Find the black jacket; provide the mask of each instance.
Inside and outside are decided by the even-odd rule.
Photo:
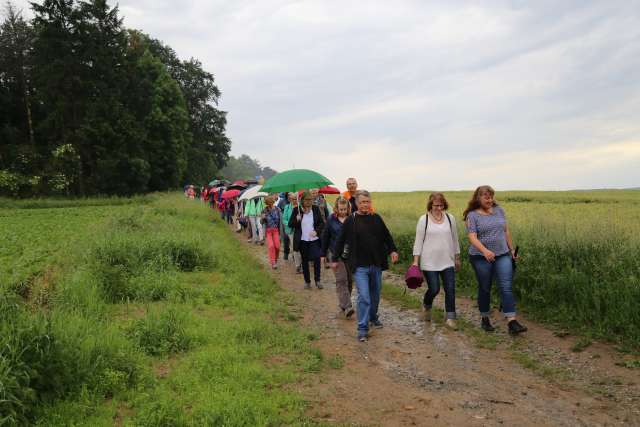
[[[343,255],[345,244],[348,244],[349,250],[349,255],[346,261],[352,271],[355,271],[357,267],[362,267],[365,265],[358,265],[358,253],[363,249],[358,247],[358,241],[364,240],[361,234],[365,231],[358,228],[358,213],[354,213],[347,218],[343,224],[342,231],[336,243],[335,252],[339,256]],[[376,239],[379,243],[378,247],[371,248],[374,252],[376,258],[380,260],[380,266],[383,271],[389,269],[388,256],[393,252],[397,252],[397,248],[389,231],[381,217],[377,213],[370,214],[372,218],[372,227],[368,232],[374,233]],[[356,237],[360,234],[360,238]]]
[[[329,249],[331,251],[331,255],[332,261],[337,261],[338,257],[335,249],[338,238],[342,232],[343,224],[338,218],[335,214],[331,214],[328,220],[321,238],[322,248],[322,256],[326,256]]]
[[[301,223],[297,219],[299,208],[295,207],[292,212],[289,222],[289,227],[294,230],[293,240],[293,251],[300,251],[300,244],[302,232]],[[322,218],[320,210],[317,206],[312,206],[312,209],[314,221],[314,228],[319,238],[321,237],[324,229],[325,224]]]

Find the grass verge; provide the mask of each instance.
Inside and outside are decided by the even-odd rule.
[[[55,253],[55,241],[48,248],[46,260],[68,259],[49,286],[45,305],[27,301],[10,286],[2,287],[0,309],[0,420],[14,425],[104,425],[153,426],[224,425],[290,425],[304,422],[305,401],[291,386],[306,377],[338,363],[313,347],[314,333],[300,328],[294,306],[265,271],[242,250],[227,228],[199,203],[184,200],[180,195],[165,195],[138,205],[120,201],[100,209],[108,214],[96,215],[96,223],[90,223],[91,208],[88,203],[56,209],[68,216],[80,212],[84,226],[74,236],[72,228],[54,233],[48,239],[67,239],[75,243],[62,247],[63,253]],[[29,250],[28,242],[20,241]]]

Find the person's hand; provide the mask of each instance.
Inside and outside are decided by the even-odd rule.
[[[516,255],[515,254],[515,250],[512,249],[510,252],[513,260],[516,261],[520,260],[520,257]]]
[[[300,222],[302,218],[300,214],[299,213],[296,217],[297,221]]]
[[[311,230],[310,236],[313,237],[317,237],[317,233],[314,229],[312,232]]]
[[[412,265],[415,266],[419,266],[419,265],[418,261],[413,261]]]
[[[398,253],[394,251],[390,254],[392,263],[394,263],[394,264],[398,262],[399,257]]]
[[[455,260],[454,265],[455,263],[455,271],[458,272],[460,271],[461,267],[461,262],[459,257],[456,257]]]
[[[335,271],[337,269],[338,263],[336,262],[331,262],[330,264],[331,268]]]
[[[483,255],[488,262],[494,262],[495,260],[495,253],[489,250],[485,250],[483,253]]]
[[[321,263],[324,264],[326,259],[324,256],[321,256],[320,259]]]

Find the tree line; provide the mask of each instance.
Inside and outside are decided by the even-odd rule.
[[[243,154],[238,157],[230,156],[225,167],[221,171],[221,176],[232,181],[239,180],[254,179],[258,177],[263,177],[265,180],[270,178],[277,173],[277,171],[267,166],[262,166],[258,160],[252,158],[245,154]]]
[[[71,195],[116,194],[123,195],[176,188],[186,183],[203,183],[216,176],[227,163],[231,142],[225,133],[226,113],[218,108],[220,92],[211,73],[207,72],[197,59],[181,60],[172,48],[140,31],[124,28],[117,7],[110,7],[105,0],[45,0],[40,4],[32,3],[34,17],[29,22],[8,2],[0,29],[0,195]]]

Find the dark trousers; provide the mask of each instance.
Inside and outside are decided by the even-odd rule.
[[[286,233],[283,234],[284,250],[284,254],[286,257],[290,253],[290,249],[291,243],[289,237]]]
[[[302,261],[302,266],[305,283],[311,283],[310,274],[309,262],[313,262],[314,266],[314,278],[315,282],[319,282],[321,273],[320,252],[321,251],[320,244],[320,240],[316,240],[311,242],[305,241],[300,241],[300,249]]]
[[[427,283],[428,289],[424,296],[423,304],[425,308],[430,309],[432,308],[433,301],[440,291],[440,279],[442,279],[445,295],[445,310],[447,314],[447,318],[454,319],[456,318],[455,307],[455,271],[454,267],[450,267],[441,271],[423,271],[423,274]]]

